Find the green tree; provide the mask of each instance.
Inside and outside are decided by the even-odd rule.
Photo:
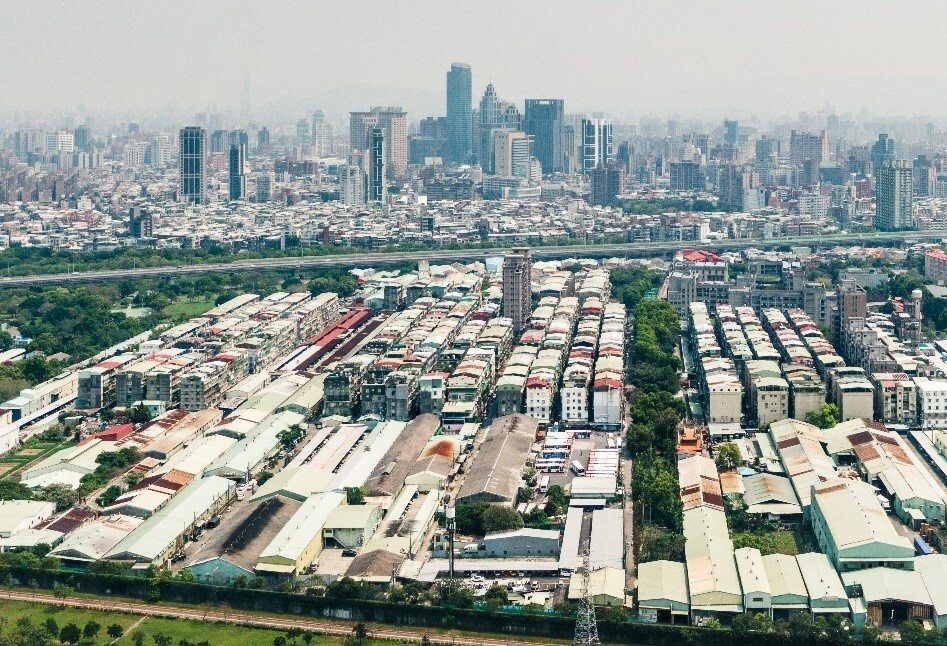
[[[910,619],[900,624],[898,631],[901,642],[907,646],[920,646],[928,643],[928,632],[918,620],[914,619]],[[931,640],[931,643],[936,643],[940,640]]]
[[[75,644],[79,642],[82,636],[80,628],[74,623],[70,622],[61,629],[59,636],[60,643]]]
[[[539,507],[535,507],[522,516],[523,520],[524,526],[535,529],[548,529],[550,526],[550,520],[545,511]]]
[[[52,617],[50,617],[45,621],[44,628],[48,635],[52,638],[56,638],[60,634],[60,630],[57,621]],[[2,626],[0,626],[0,630],[2,630]]]
[[[489,604],[495,607],[509,605],[509,599],[507,591],[504,587],[497,585],[492,585],[486,592],[483,599]]]
[[[805,421],[822,429],[828,429],[833,427],[838,424],[840,417],[840,413],[838,407],[834,404],[828,403],[823,405],[818,409],[807,413],[805,417]]]
[[[564,512],[568,506],[568,501],[563,488],[559,485],[551,485],[548,490],[546,496],[547,503],[545,509],[546,515],[558,515]]]
[[[93,620],[89,620],[86,624],[83,629],[83,636],[88,639],[94,640],[101,629],[101,625],[97,622]]]
[[[132,633],[131,638],[134,646],[143,646],[146,639],[145,634],[141,631],[136,631]]]
[[[720,470],[730,470],[743,463],[742,454],[738,446],[732,442],[726,442],[717,449],[716,464]]]
[[[170,646],[172,642],[172,638],[164,633],[157,632],[152,634],[152,638],[156,646]]]
[[[746,635],[754,633],[761,634],[771,633],[773,629],[773,622],[768,616],[761,613],[752,613],[748,612],[739,615],[732,620],[731,628],[736,634]]]
[[[452,607],[462,609],[473,608],[474,595],[472,591],[468,588],[460,586],[454,586],[447,596],[447,603]]]
[[[482,519],[482,528],[484,533],[513,530],[522,528],[524,525],[523,518],[513,509],[509,507],[498,505],[491,505],[483,512]]]
[[[150,421],[153,417],[153,416],[149,408],[142,403],[141,403],[131,409],[130,422],[137,424],[144,424]]]
[[[8,481],[0,481],[0,500],[29,500],[33,498],[33,493],[31,489],[19,483]]]
[[[368,492],[364,487],[345,487],[347,505],[362,505]]]
[[[108,636],[114,640],[116,640],[124,635],[124,630],[122,626],[116,623],[113,623],[107,627],[106,631]]]
[[[483,515],[489,505],[483,502],[471,504],[458,504],[455,509],[456,514],[455,517],[456,528],[458,532],[464,535],[472,535],[477,536],[485,534],[482,523]]]
[[[42,488],[36,496],[37,499],[55,503],[57,511],[63,511],[69,509],[75,504],[76,498],[76,492],[66,484],[54,483]]]
[[[61,584],[56,586],[53,592],[55,598],[62,600],[67,598],[72,595],[73,589],[67,585]]]

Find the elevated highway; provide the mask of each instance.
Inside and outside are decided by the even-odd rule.
[[[221,263],[185,264],[174,266],[133,268],[0,277],[0,287],[24,287],[40,285],[82,283],[127,279],[160,278],[200,274],[292,270],[323,267],[357,267],[382,266],[425,259],[434,262],[468,261],[493,256],[501,256],[507,251],[506,247],[458,250],[433,250],[402,252],[383,252],[310,257],[306,256],[239,260]],[[891,232],[893,233],[838,234],[786,237],[763,240],[751,239],[730,239],[707,242],[685,242],[675,241],[533,247],[533,256],[542,259],[560,259],[573,257],[596,258],[619,256],[643,257],[664,255],[685,247],[694,247],[720,251],[753,248],[767,249],[796,246],[856,246],[866,244],[911,244],[928,241],[942,241],[947,232]]]

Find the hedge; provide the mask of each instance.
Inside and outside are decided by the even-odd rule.
[[[77,591],[99,595],[120,595],[154,602],[159,600],[199,604],[225,604],[234,609],[419,627],[454,629],[515,635],[571,639],[574,633],[574,620],[570,618],[529,613],[515,614],[473,609],[458,609],[363,600],[347,600],[254,589],[225,587],[169,580],[16,567],[0,564],[0,579],[12,584],[50,589],[66,584]],[[653,646],[676,646],[699,643],[708,646],[757,646],[762,636],[742,635],[731,631],[653,624],[598,621],[599,633],[602,641]],[[790,639],[772,635],[765,635],[766,644],[776,646],[789,645]]]

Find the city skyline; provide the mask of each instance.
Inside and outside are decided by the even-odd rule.
[[[132,111],[186,115],[209,107],[254,113],[321,108],[335,120],[348,112],[382,104],[401,105],[415,118],[444,113],[444,70],[456,59],[471,65],[475,98],[490,81],[516,104],[533,97],[563,97],[570,112],[604,111],[617,121],[654,114],[732,115],[742,119],[833,107],[840,112],[944,116],[947,73],[931,63],[937,56],[936,20],[919,21],[910,34],[889,29],[904,13],[888,3],[860,3],[856,28],[849,5],[833,2],[794,8],[791,13],[778,13],[764,6],[708,2],[686,7],[626,3],[601,6],[611,20],[582,20],[584,8],[565,2],[544,5],[554,20],[538,20],[532,6],[503,6],[504,21],[490,21],[498,13],[481,4],[440,12],[441,5],[425,2],[378,8],[349,7],[343,12],[319,12],[306,4],[282,3],[278,6],[200,4],[192,7],[175,1],[141,8],[106,2],[80,7],[15,2],[17,19],[0,26],[7,47],[8,86],[18,89],[3,101],[7,112]],[[937,15],[941,5],[911,5],[916,14]],[[505,47],[484,48],[479,36],[487,31]],[[357,25],[361,54],[353,57],[352,25]],[[196,68],[190,82],[180,80],[184,64]],[[548,44],[582,42],[581,49]],[[178,20],[185,7],[192,20]],[[422,35],[416,17],[425,16]],[[109,39],[93,36],[108,31]]]

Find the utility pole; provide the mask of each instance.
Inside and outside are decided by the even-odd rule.
[[[573,646],[599,646],[600,642],[597,629],[597,622],[590,587],[590,561],[588,549],[584,554],[583,573],[583,597],[576,612],[576,625]]]

